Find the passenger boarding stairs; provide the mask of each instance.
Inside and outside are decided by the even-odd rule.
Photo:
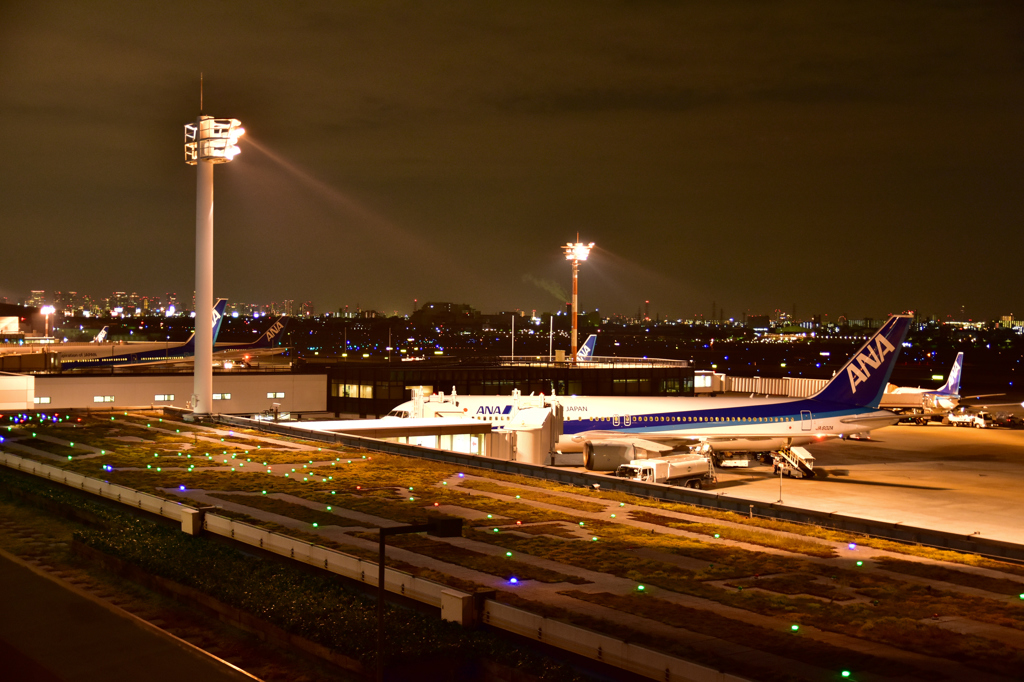
[[[815,458],[804,447],[794,446],[786,450],[780,450],[774,453],[779,463],[783,465],[784,469],[789,475],[800,478],[814,478],[815,476],[813,469]]]

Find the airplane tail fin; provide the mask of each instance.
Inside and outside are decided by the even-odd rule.
[[[94,343],[100,344],[106,341],[107,336],[109,332],[109,326],[104,326],[97,334],[93,340]]]
[[[289,316],[280,316],[260,338],[248,346],[250,348],[270,348],[274,346],[275,340],[279,338],[290,320]]]
[[[894,315],[863,345],[823,389],[814,395],[812,399],[861,407],[877,408],[909,329],[911,318],[905,315]]]
[[[960,388],[960,383],[964,352],[959,352],[955,360],[946,383],[938,392],[950,394],[959,394]]]
[[[220,298],[215,304],[213,310],[213,324],[212,329],[213,343],[215,346],[220,331],[226,307],[227,299]]]
[[[595,334],[590,334],[582,346],[578,349],[576,358],[577,362],[588,360],[593,354],[594,349],[596,345],[597,335]]]
[[[220,330],[226,306],[227,299],[218,299],[213,308],[213,324],[212,328],[213,344],[214,346]],[[183,345],[182,350],[191,353],[195,353],[195,333],[193,333]]]

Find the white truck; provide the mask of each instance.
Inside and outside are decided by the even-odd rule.
[[[711,459],[698,453],[669,459],[638,459],[620,465],[614,474],[618,477],[642,482],[663,483],[698,489],[705,487],[717,481]]]
[[[996,425],[990,413],[984,412],[973,413],[965,412],[961,413],[951,413],[948,418],[949,422],[955,426],[960,427],[990,428]]]

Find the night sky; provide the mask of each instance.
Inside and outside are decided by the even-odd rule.
[[[671,317],[710,316],[714,301],[729,317],[783,310],[861,318],[914,308],[929,316],[1022,317],[1020,228],[1024,196],[1024,3],[1016,2],[346,2],[58,3],[0,2],[0,218],[4,257],[0,296],[24,298],[30,289],[71,290],[103,296],[116,289],[190,298],[194,280],[195,169],[183,163],[183,125],[199,114],[199,73],[205,73],[205,113],[243,120],[242,155],[215,170],[216,294],[236,301],[313,300],[319,313],[348,306],[409,313],[414,299],[468,303],[484,311],[560,309],[572,284],[560,246],[579,237],[599,247],[580,272],[581,308],[633,315],[647,298],[652,312]]]

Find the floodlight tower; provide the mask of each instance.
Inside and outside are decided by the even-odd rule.
[[[573,287],[572,292],[572,326],[571,349],[571,360],[575,365],[578,346],[578,262],[587,260],[594,243],[585,244],[577,242],[569,243],[562,247],[566,258],[572,262]]]
[[[238,138],[245,132],[238,119],[219,119],[201,114],[194,123],[185,124],[185,159],[187,164],[197,166],[196,237],[196,291],[193,412],[199,415],[212,414],[213,290],[213,165],[231,161],[240,151],[237,145]]]

